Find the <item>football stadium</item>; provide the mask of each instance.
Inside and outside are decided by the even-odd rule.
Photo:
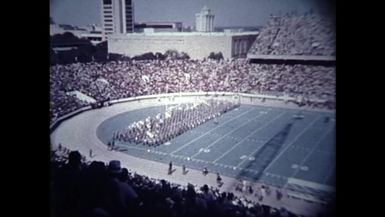
[[[54,64],[50,66],[50,126],[52,185],[52,216],[256,216],[332,216],[330,209],[334,205],[336,168],[335,155],[336,109],[335,32],[333,22],[327,17],[312,13],[271,16],[269,22],[259,30],[257,36],[244,57],[197,59],[165,55],[165,58],[92,61],[76,61],[65,64]]]

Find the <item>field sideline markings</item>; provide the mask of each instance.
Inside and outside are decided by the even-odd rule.
[[[274,118],[260,126],[252,132],[246,137],[245,137],[241,140],[238,142],[232,147],[219,157],[212,162],[216,162],[238,146],[244,141],[253,135],[258,132],[266,126],[284,114],[286,114],[286,112],[280,112],[282,113],[278,115]],[[237,166],[238,168],[238,165]]]
[[[221,124],[220,124],[214,128],[210,130],[198,137],[194,139],[182,146],[170,153],[170,155],[172,155],[177,152],[179,151],[190,144],[206,135],[218,128],[225,125],[225,123],[231,122],[232,121],[244,115],[245,114],[249,113],[249,112],[254,110],[254,108],[253,108],[251,109],[250,109],[233,118],[228,120],[229,121],[224,122]]]
[[[302,166],[311,155],[314,151],[320,144],[323,139],[330,133],[333,128],[330,128],[317,142],[312,149],[303,159],[299,165]],[[296,169],[298,170],[294,170],[294,172],[288,177],[294,177],[299,173],[300,169]],[[284,188],[286,187],[288,183],[287,182],[284,186]]]
[[[246,160],[250,158],[250,156],[253,156],[259,149],[260,151],[260,147],[261,149],[264,145],[263,144],[261,145],[255,150],[244,159],[239,163],[235,166],[238,167],[243,164]],[[270,124],[273,120],[274,120],[281,116],[282,116],[288,112],[289,111],[282,111],[281,114],[277,115],[275,118],[268,122],[266,122]],[[254,134],[254,133],[250,135],[248,136],[250,136]],[[268,141],[267,139],[266,143]]]
[[[288,148],[297,141],[299,137],[307,131],[307,129],[311,127],[311,126],[322,116],[318,115],[314,118],[314,120],[309,123],[301,132],[297,134],[295,138],[293,139],[291,143],[287,144],[283,149],[270,163],[266,168],[265,171],[267,171],[283,153],[285,153]]]
[[[258,115],[251,119],[250,119],[239,126],[230,131],[216,140],[206,147],[203,149],[207,149],[211,147],[219,141],[226,137],[228,135],[234,132],[243,127],[255,119],[261,116],[263,114],[259,113]],[[192,159],[194,157],[201,153],[201,152],[198,151],[198,152],[191,156]]]
[[[293,148],[307,151],[311,151],[312,149],[313,148],[304,147],[296,145],[292,145]],[[317,152],[322,153],[329,155],[335,155],[335,152],[321,150],[319,149],[313,151]]]
[[[123,147],[133,149],[140,150],[146,152],[148,152],[149,149],[142,148],[133,146],[125,146]],[[167,155],[167,153],[159,151],[153,150],[151,151],[150,152],[150,153],[162,155]],[[171,157],[183,159],[189,158],[187,156],[181,155],[174,155]],[[190,159],[194,161],[196,159]]]

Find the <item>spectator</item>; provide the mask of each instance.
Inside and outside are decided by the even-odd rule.
[[[72,91],[77,91],[99,102],[143,95],[163,93],[176,93],[182,90],[187,92],[208,91],[218,91],[283,95],[284,90],[286,95],[294,97],[302,96],[308,100],[300,102],[294,101],[294,103],[303,104],[334,109],[335,104],[335,67],[301,65],[269,64],[249,64],[243,59],[219,62],[208,60],[175,60],[153,61],[138,61],[134,63],[124,62],[108,62],[104,64],[93,62],[50,66],[50,106],[51,122],[58,118],[75,110],[90,104],[87,100],[68,94]]]
[[[183,163],[182,168],[182,174],[186,174],[187,172],[186,167]]]
[[[203,169],[203,173],[202,171],[203,175],[207,176],[206,175],[208,174],[208,170],[205,166]]]
[[[173,167],[172,162],[171,160],[169,163],[168,175],[169,174],[173,173],[172,172],[172,165]]]
[[[335,56],[335,40],[336,42],[334,22],[332,16],[328,17],[314,14],[296,15],[289,15],[289,14],[279,17],[271,17],[269,24],[262,29],[249,52],[253,54],[274,55],[305,55],[316,56],[320,55],[327,56]]]
[[[220,187],[223,185],[222,179],[219,173],[217,171],[217,176],[216,180],[219,188]]]
[[[206,185],[202,186],[200,191],[190,184],[185,187],[172,185],[165,180],[161,180],[151,179],[145,176],[135,174],[131,175],[126,168],[122,168],[119,161],[114,160],[109,162],[108,167],[102,162],[95,161],[83,166],[79,174],[78,179],[73,179],[72,188],[67,188],[63,185],[57,185],[60,181],[61,173],[54,173],[53,182],[55,197],[53,205],[55,211],[53,216],[57,217],[66,216],[150,216],[158,215],[175,216],[225,216],[232,217],[263,216],[269,217],[276,216],[297,216],[284,209],[274,209],[265,205],[261,206],[242,197],[237,197],[230,192],[221,192],[217,189],[210,188]],[[81,158],[78,152],[71,152],[70,163],[64,165],[79,165],[79,158]],[[63,170],[56,163],[52,165],[54,170]],[[66,194],[59,194],[65,190],[72,189]],[[70,168],[81,168],[76,166]]]

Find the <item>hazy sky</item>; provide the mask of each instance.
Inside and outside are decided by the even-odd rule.
[[[182,21],[184,26],[193,26],[195,21],[195,14],[199,12],[202,8],[205,5],[211,9],[215,15],[214,22],[216,26],[249,26],[264,25],[268,19],[269,15],[289,12],[294,11],[301,13],[312,9],[316,12],[321,11],[329,11],[323,2],[328,0],[133,0],[134,4],[134,18],[135,22],[152,21]],[[95,24],[101,26],[101,16],[100,7],[102,0],[50,0],[50,15],[56,23],[65,24],[71,24],[81,26]]]

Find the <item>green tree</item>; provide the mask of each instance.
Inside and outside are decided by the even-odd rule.
[[[224,59],[223,56],[222,52],[218,52],[220,53],[216,53],[214,56],[214,59],[219,60]]]
[[[156,59],[163,60],[167,57],[166,56],[159,52],[156,52],[155,55]]]
[[[210,59],[215,59],[215,53],[214,52],[210,52],[209,56],[207,57]]]
[[[222,52],[218,52],[218,53],[211,52],[208,57],[210,59],[218,60],[223,59],[224,59],[223,56]]]
[[[177,59],[179,55],[178,51],[174,50],[167,50],[164,55],[167,57],[165,58],[173,59]]]
[[[190,57],[187,53],[183,52],[181,52],[179,56],[179,59],[190,59]]]

